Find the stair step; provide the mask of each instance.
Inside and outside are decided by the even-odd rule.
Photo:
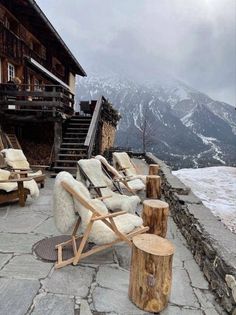
[[[66,145],[67,147],[69,145],[76,146],[74,145],[79,146],[84,146],[84,142],[80,143],[73,142],[75,143],[71,142],[73,143],[67,142],[62,142],[61,144],[62,146]]]
[[[61,153],[63,154],[59,153],[58,156],[59,157],[75,157],[76,158],[81,156],[82,155],[87,155],[85,153],[79,154],[69,154],[63,153],[65,154]]]
[[[70,163],[74,164],[78,162],[75,160],[56,160],[54,161],[58,164],[59,163],[65,163],[72,164]]]
[[[80,130],[80,129],[73,127],[68,127],[67,130],[70,131],[68,130],[73,131],[73,130],[76,131]],[[86,128],[86,130],[87,130],[87,129]]]
[[[82,134],[78,131],[79,132],[67,132],[66,131],[65,136],[70,135],[80,135]],[[87,134],[87,133],[86,132],[86,134]]]
[[[90,124],[90,122],[83,122],[85,123],[81,122],[70,122],[69,121],[68,126],[73,126],[71,125],[79,127],[83,127],[87,126],[87,128]]]
[[[87,150],[87,148],[69,148],[65,147],[67,148],[60,148],[60,151],[82,151],[86,152]]]
[[[67,137],[63,137],[63,140],[74,140],[78,141],[79,139],[80,138],[81,138],[82,141],[82,137],[84,140],[85,138],[86,137],[81,135],[81,137]]]

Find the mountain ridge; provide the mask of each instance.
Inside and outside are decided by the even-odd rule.
[[[103,76],[93,75],[87,78],[79,80],[77,86],[78,101],[88,99],[95,99],[102,94],[112,102],[116,108],[120,111],[122,118],[118,126],[116,142],[118,146],[130,147],[135,150],[142,151],[144,149],[152,152],[156,154],[162,159],[176,169],[182,167],[198,167],[218,165],[229,165],[234,166],[236,162],[236,113],[233,107],[223,102],[215,101],[205,94],[197,90],[178,80],[155,84],[156,83],[140,83],[115,76]],[[142,127],[145,121],[146,124],[145,135]]]

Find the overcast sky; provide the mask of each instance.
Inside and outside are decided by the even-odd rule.
[[[216,99],[236,105],[236,0],[37,0],[37,2],[81,64],[89,76],[90,71],[98,71],[105,72],[109,70],[127,75],[149,78],[154,80],[166,75],[181,79],[191,86],[204,92]]]

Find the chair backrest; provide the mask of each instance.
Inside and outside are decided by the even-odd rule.
[[[57,228],[63,233],[67,232],[76,221],[75,211],[76,213],[77,211],[81,218],[82,223],[86,225],[89,220],[94,212],[100,215],[108,213],[108,210],[104,204],[99,200],[92,199],[88,190],[84,185],[84,184],[74,179],[70,173],[66,172],[61,172],[57,175],[54,190],[54,217]]]
[[[108,178],[104,173],[102,169],[102,166],[100,161],[94,158],[90,159],[82,159],[78,161],[78,167],[82,170],[83,174],[94,187],[112,187],[113,184],[111,179]]]
[[[6,164],[11,167],[15,169],[19,169],[26,170],[30,168],[30,166],[22,150],[17,149],[13,149],[9,148],[11,149],[5,149],[0,152],[3,154]]]
[[[126,175],[137,175],[137,172],[130,159],[130,158],[126,152],[114,152],[113,155],[113,159],[114,165],[118,165],[118,168],[123,169]]]
[[[118,178],[122,178],[123,177],[113,166],[109,164],[106,158],[101,155],[97,155],[96,157],[95,155],[95,159],[99,160],[106,169],[108,171],[114,175],[114,177]]]

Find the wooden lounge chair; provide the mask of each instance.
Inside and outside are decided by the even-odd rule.
[[[103,155],[98,155],[94,157],[99,160],[102,164],[104,171],[112,175],[113,182],[114,181],[118,181],[116,182],[121,183],[121,187],[124,188],[125,188],[130,192],[134,194],[135,194],[136,191],[140,191],[145,189],[145,185],[140,178],[135,179],[131,176],[125,176],[125,175],[118,172],[113,166],[109,164],[105,157],[101,156]]]
[[[34,178],[34,179],[40,186],[42,188],[44,187],[45,177],[41,170],[36,171],[36,172],[32,170],[22,150],[14,149],[5,149],[1,151],[1,152],[9,169],[12,170],[20,175],[20,177],[24,178],[29,176]]]
[[[136,166],[132,161],[129,156],[126,152],[114,152],[113,155],[113,164],[117,170],[123,172],[125,176],[132,177],[130,178],[137,179],[141,179],[145,185],[146,183],[146,175],[140,175]]]
[[[104,173],[102,169],[102,165],[100,161],[94,158],[92,159],[82,159],[78,161],[77,166],[77,179],[80,180],[86,184],[87,182],[90,184],[86,185],[91,189],[94,189],[99,197],[111,196],[103,201],[110,210],[115,211],[118,209],[124,210],[128,212],[133,213],[137,210],[137,206],[141,201],[139,197],[135,195],[136,196],[131,196],[121,195],[117,193],[112,190],[113,183],[112,180],[107,177]]]
[[[57,245],[56,248],[58,252],[58,260],[56,263],[55,268],[60,268],[70,264],[77,265],[81,259],[108,248],[119,242],[125,242],[131,245],[132,237],[138,234],[146,232],[149,228],[143,226],[143,222],[141,218],[135,215],[129,214],[124,211],[110,213],[104,204],[100,200],[92,199],[88,190],[82,183],[75,180],[72,175],[66,172],[62,172],[57,175],[54,192],[56,192],[56,198],[54,206],[58,208],[65,206],[61,204],[60,198],[63,194],[63,201],[68,198],[68,206],[74,205],[74,211],[78,213],[79,217],[75,223],[74,229],[70,240]],[[74,255],[71,259],[63,260],[63,247],[70,245],[72,246]],[[76,241],[78,237],[77,232],[79,227],[82,234],[80,237],[81,241],[77,249]],[[84,251],[86,245],[89,241],[95,244],[94,248]],[[60,214],[61,216],[61,209],[57,209]]]
[[[34,193],[38,194],[37,193],[37,188],[33,185],[32,184],[32,179],[30,178],[11,178],[12,175],[9,171],[0,169],[0,204],[1,204],[18,200],[21,207],[24,207],[27,197],[27,195],[32,193],[33,189],[35,189]],[[35,184],[37,187],[36,183]]]

